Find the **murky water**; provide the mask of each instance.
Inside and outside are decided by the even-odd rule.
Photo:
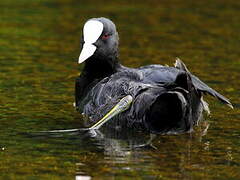
[[[163,179],[240,179],[240,105],[239,101],[240,83],[240,32],[240,2],[231,0],[227,1],[222,0],[186,1],[128,1],[124,2],[119,0],[110,2],[89,0],[85,2],[70,0],[43,0],[39,1],[29,0],[14,1],[10,0],[0,0],[0,154],[0,179],[77,179],[89,177],[96,179]],[[205,116],[205,120],[196,128],[194,133],[168,136],[158,136],[153,139],[151,145],[140,148],[150,140],[150,135],[137,132],[116,132],[102,131],[97,135],[85,133],[49,134],[41,135],[32,133],[44,130],[65,129],[82,127],[81,117],[74,109],[72,105],[74,98],[74,81],[81,68],[76,62],[80,51],[79,40],[83,24],[88,18],[100,16],[110,17],[116,24],[120,35],[120,47],[121,61],[124,65],[132,67],[155,63],[170,64],[174,62],[175,57],[180,57],[188,66],[191,71],[214,88],[231,99],[236,109],[233,110],[207,97],[212,113],[210,117]]]

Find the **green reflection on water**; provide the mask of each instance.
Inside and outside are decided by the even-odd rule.
[[[98,179],[113,178],[119,179],[130,178],[189,179],[240,179],[240,140],[239,123],[240,115],[239,91],[240,83],[239,79],[240,65],[239,53],[240,37],[239,31],[240,25],[240,2],[231,0],[227,2],[223,0],[217,1],[161,1],[114,1],[110,2],[96,1],[79,2],[72,0],[50,1],[45,0],[41,1],[22,0],[18,2],[9,0],[1,0],[0,5],[1,9],[0,22],[0,178],[5,179],[72,179],[78,174],[84,174]],[[132,67],[155,63],[172,64],[176,56],[180,57],[188,66],[191,71],[217,90],[231,99],[236,108],[231,110],[208,97],[212,109],[212,117],[206,117],[207,121],[201,124],[194,133],[175,136],[160,136],[154,139],[152,143],[157,148],[133,148],[134,144],[143,143],[148,140],[149,135],[137,134],[131,134],[123,138],[119,137],[119,133],[105,134],[105,138],[95,138],[85,134],[77,134],[42,136],[31,136],[22,132],[35,132],[41,130],[62,129],[82,127],[81,118],[72,106],[74,81],[80,69],[76,62],[80,51],[79,40],[83,24],[88,18],[101,16],[110,17],[117,25],[120,36],[120,44],[121,62],[125,65]],[[210,125],[206,135],[203,134],[208,124]]]

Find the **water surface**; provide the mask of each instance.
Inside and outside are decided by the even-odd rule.
[[[91,177],[97,179],[240,179],[240,104],[239,100],[240,84],[239,78],[240,68],[240,10],[240,2],[231,0],[227,1],[204,0],[199,2],[174,0],[170,2],[162,0],[142,1],[94,1],[54,0],[48,1],[20,0],[22,1],[1,0],[0,5],[1,10],[0,18],[0,179],[74,179],[82,176]],[[142,148],[138,147],[149,141],[151,135],[134,132],[114,132],[104,131],[95,136],[93,134],[81,133],[34,135],[30,132],[46,130],[75,128],[82,127],[82,119],[72,106],[74,99],[74,82],[82,67],[77,64],[80,48],[81,27],[88,18],[101,16],[109,17],[116,23],[120,37],[120,56],[122,64],[132,67],[157,63],[171,65],[176,57],[181,58],[192,72],[221,93],[230,98],[235,107],[234,111],[211,98],[207,97],[212,112],[211,116],[205,116],[205,120],[190,134],[158,136],[152,140],[152,145]]]

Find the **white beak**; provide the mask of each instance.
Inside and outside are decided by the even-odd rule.
[[[97,48],[93,43],[95,43],[98,39],[102,33],[103,29],[103,25],[100,21],[94,20],[90,20],[86,22],[84,26],[83,31],[84,42],[83,47],[78,60],[78,63],[82,63],[83,62],[93,55]]]
[[[79,64],[83,62],[87,59],[93,55],[96,49],[96,48],[97,47],[92,44],[85,44],[87,43],[83,44],[83,47],[79,57],[78,62]]]

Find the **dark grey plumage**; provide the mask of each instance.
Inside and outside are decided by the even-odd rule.
[[[158,65],[151,65],[142,67],[135,69],[125,67],[118,63],[118,34],[114,24],[109,20],[105,18],[93,18],[103,23],[104,27],[102,35],[106,33],[111,34],[110,38],[106,40],[100,37],[96,42],[97,50],[91,57],[86,60],[83,71],[80,76],[76,81],[76,103],[78,110],[88,116],[90,122],[94,123],[100,119],[124,96],[129,95],[133,96],[133,102],[130,109],[116,116],[110,125],[114,127],[118,126],[131,128],[133,127],[159,133],[165,132],[182,132],[191,130],[193,126],[198,122],[201,117],[203,109],[206,108],[206,104],[202,99],[202,94],[209,94],[217,98],[222,102],[231,106],[231,103],[223,96],[208,86],[195,76],[190,73],[184,64],[178,59],[174,67],[169,67]]]

